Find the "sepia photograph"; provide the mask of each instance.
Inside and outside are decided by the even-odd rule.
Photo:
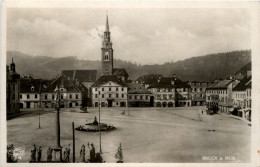
[[[45,163],[49,166],[53,163],[106,163],[200,163],[206,164],[235,163],[252,163],[252,151],[255,155],[259,145],[253,147],[252,136],[259,135],[252,131],[254,118],[253,99],[252,93],[253,39],[255,35],[253,30],[254,16],[251,4],[244,7],[227,4],[223,6],[197,7],[181,5],[176,7],[173,2],[160,5],[127,3],[121,6],[114,3],[104,5],[100,2],[96,2],[97,6],[92,5],[57,5],[4,5],[3,21],[4,25],[3,32],[5,38],[2,53],[2,76],[1,84],[4,88],[1,104],[5,106],[5,111],[1,111],[1,116],[5,123],[1,125],[5,132],[1,133],[6,143],[1,149],[5,165],[16,165],[17,162],[35,166]]]

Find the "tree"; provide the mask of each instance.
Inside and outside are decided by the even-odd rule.
[[[121,143],[120,144],[119,148],[118,146],[118,151],[116,152],[115,157],[116,158],[118,159],[117,163],[123,163],[123,155]]]

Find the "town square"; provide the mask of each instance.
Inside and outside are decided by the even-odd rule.
[[[177,8],[173,10],[169,8],[72,8],[17,8],[6,9],[7,29],[7,44],[5,69],[6,83],[6,94],[4,118],[6,122],[6,163],[29,163],[33,165],[39,163],[228,163],[251,163],[252,155],[253,117],[256,112],[252,108],[252,72],[251,21],[251,8]]]
[[[250,142],[251,128],[248,123],[241,120],[223,115],[207,115],[201,111],[205,111],[205,107],[189,107],[185,108],[174,109],[156,108],[129,108],[129,116],[126,108],[111,108],[101,109],[101,121],[116,126],[117,130],[109,132],[101,132],[102,152],[103,159],[107,162],[113,163],[116,162],[115,154],[120,143],[122,143],[124,162],[144,162],[148,163],[155,162],[166,162],[170,163],[193,162],[209,163],[216,162],[250,162],[250,154],[246,154],[250,149]],[[42,156],[42,160],[46,162],[47,156],[47,147],[52,146],[55,139],[55,121],[54,119],[55,111],[52,110],[48,111],[41,111],[40,122],[42,128],[39,128],[38,110],[8,121],[7,126],[8,144],[14,144],[15,147],[21,148],[25,152],[21,156],[19,162],[26,162],[30,161],[30,151],[35,143],[37,147],[41,146],[43,150]],[[98,116],[98,109],[90,109],[88,113],[81,113],[76,109],[63,109],[60,115],[61,123],[61,144],[64,148],[69,146],[72,150],[72,128],[71,123],[75,121],[75,126],[83,125],[94,120],[94,116]],[[97,150],[99,150],[99,132],[86,132],[76,131],[75,135],[76,141],[76,162],[80,162],[80,148],[83,144],[87,147],[87,143],[93,143]],[[202,160],[203,156],[212,156],[223,157],[223,161],[219,160]],[[232,156],[236,159],[228,160],[224,159],[225,156]],[[86,158],[89,158],[89,151],[86,151]],[[125,115],[121,115],[123,110],[126,110]],[[70,158],[72,161],[72,153]],[[201,119],[199,117],[200,113]]]

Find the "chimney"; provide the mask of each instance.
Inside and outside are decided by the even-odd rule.
[[[251,70],[247,70],[247,77],[250,77],[252,74]]]

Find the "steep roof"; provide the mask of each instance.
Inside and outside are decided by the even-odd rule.
[[[113,71],[113,75],[120,76],[129,76],[127,72],[124,68],[114,68]]]
[[[41,84],[42,80],[40,79],[21,79],[20,82],[20,93],[38,93],[40,92]],[[32,90],[31,88],[33,87],[34,89]]]
[[[138,81],[139,83],[150,84],[157,84],[158,83],[158,79],[163,76],[161,75],[163,74],[146,74],[148,75],[144,75],[140,77],[137,79],[135,80]]]
[[[140,84],[136,83],[128,83],[127,85],[130,90],[129,89],[129,94],[151,94],[151,92]]]
[[[39,79],[25,78],[27,79],[20,79],[20,93],[39,93],[39,92],[44,90],[50,83],[52,81]],[[33,86],[33,90],[32,88]]]
[[[222,80],[214,84],[207,88],[207,90],[214,89],[226,89],[227,88],[229,84],[233,82],[233,80],[229,80],[225,79],[227,80]]]
[[[182,82],[181,80],[176,77],[163,77],[159,79],[158,78],[158,83],[150,86],[149,88],[174,88],[172,87],[177,88],[190,87],[186,82]]]
[[[68,77],[73,80],[78,80],[80,82],[94,82],[96,81],[97,71],[98,70],[62,70],[62,74],[66,75]]]
[[[100,77],[92,86],[93,87],[98,87],[111,81],[112,82],[113,82],[122,86],[127,86],[120,78],[115,75],[104,75]]]
[[[50,93],[54,92],[57,87],[58,83],[60,86],[60,88],[64,88],[68,91],[66,92],[81,92],[82,90],[77,86],[67,77],[63,74],[60,76],[47,87],[44,91],[44,92],[49,93]]]
[[[233,89],[233,91],[245,91],[247,87],[247,86],[251,85],[251,76],[249,77],[244,77]]]

